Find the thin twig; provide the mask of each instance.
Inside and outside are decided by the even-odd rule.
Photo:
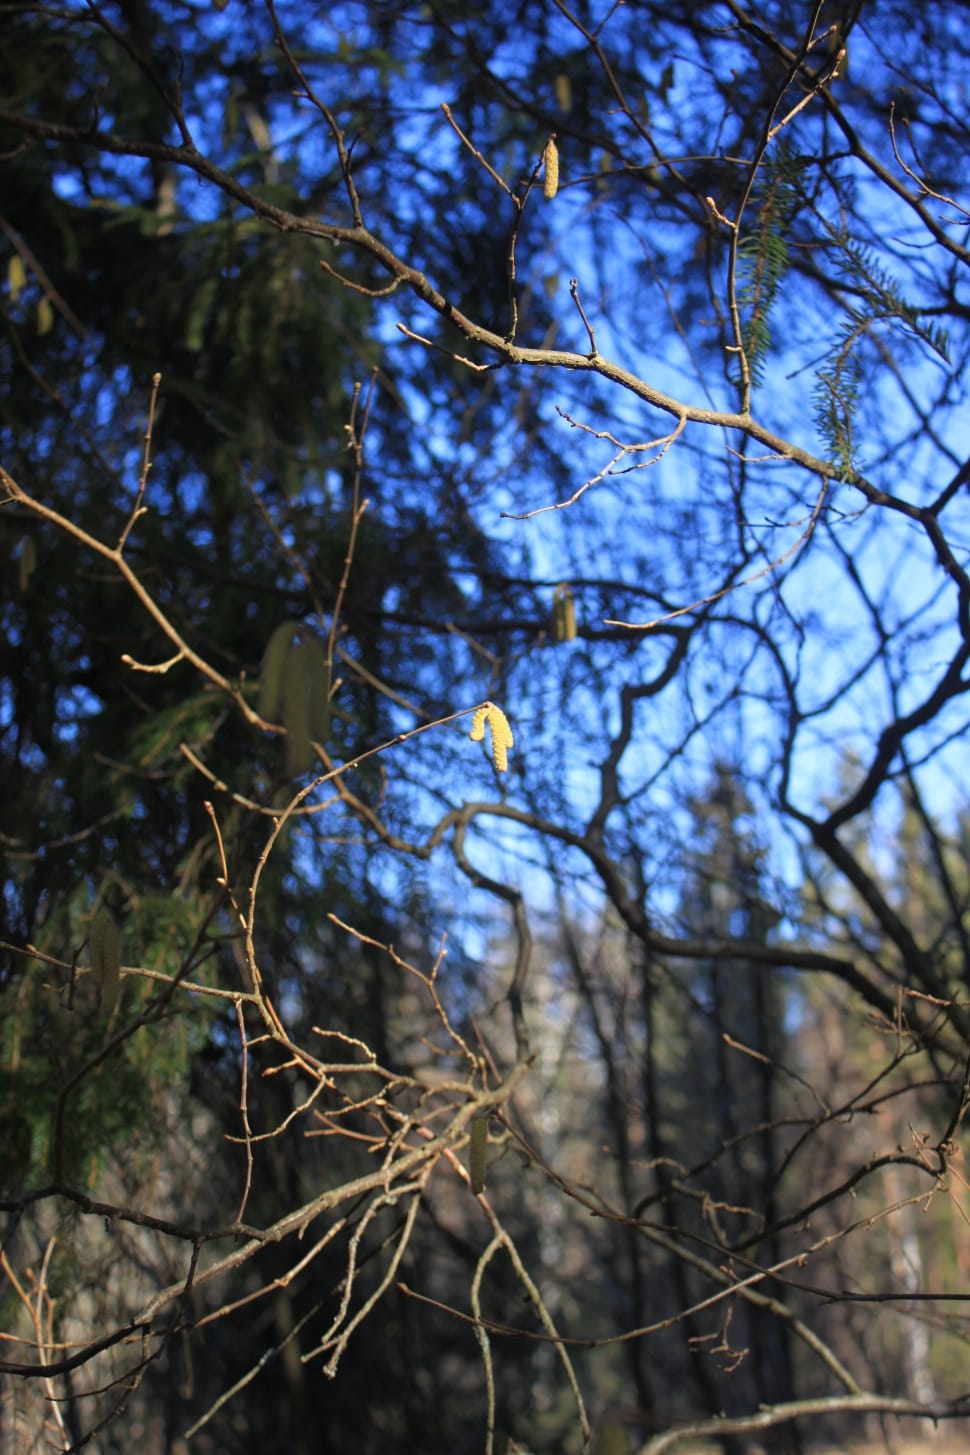
[[[495,367],[490,364],[480,364],[440,345],[428,338],[415,332],[402,323],[397,321],[396,326],[403,336],[417,342],[434,351],[477,372],[486,372],[491,370]]]
[[[590,358],[596,358],[598,354],[594,331],[589,321],[583,305],[579,296],[578,281],[577,277],[572,277],[569,281],[570,296],[580,316],[587,334],[590,346]]]
[[[813,533],[827,495],[827,486],[823,484],[818,496],[807,527],[789,549],[755,573],[740,581],[732,582],[719,590],[686,606],[643,623],[635,623],[614,619],[604,619],[604,625],[623,627],[631,630],[646,631],[697,609],[714,603],[741,587],[752,584],[773,572],[791,558],[809,539]]]
[[[441,108],[445,117],[462,143],[471,153],[497,184],[507,195],[516,207],[520,209],[522,204],[520,199],[515,195],[503,179],[495,170],[480,151],[474,145],[455,120],[450,108],[446,103],[442,103]]]
[[[162,376],[157,372],[153,375],[148,418],[144,440],[143,460],[137,488],[136,498],[116,546],[119,555],[123,552],[129,536],[136,522],[146,509],[143,504],[151,462],[151,449],[156,407]]]
[[[491,1345],[488,1330],[482,1318],[481,1303],[481,1283],[488,1265],[494,1255],[504,1245],[500,1234],[495,1234],[477,1261],[470,1289],[470,1302],[475,1321],[475,1334],[482,1358],[487,1402],[485,1455],[492,1455],[494,1444],[496,1405],[494,1374],[491,1352]]]
[[[675,429],[661,439],[630,445],[619,444],[607,431],[595,431],[574,420],[557,406],[557,412],[573,427],[582,429],[599,438],[605,438],[618,445],[617,452],[601,470],[587,480],[568,498],[521,513],[500,511],[502,518],[524,521],[548,512],[566,509],[575,504],[586,492],[609,476],[625,473],[616,468],[625,457],[656,449],[657,453],[648,460],[636,463],[631,469],[643,469],[652,467],[664,457],[686,426],[686,416],[681,416]]]

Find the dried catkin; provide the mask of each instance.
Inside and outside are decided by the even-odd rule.
[[[317,642],[315,655],[319,660],[313,663],[309,686],[309,711],[311,736],[316,742],[325,743],[329,740],[331,719],[330,706],[330,675],[325,652],[321,643]]]
[[[487,1153],[487,1121],[485,1117],[477,1117],[472,1120],[470,1128],[470,1164],[469,1171],[472,1191],[477,1195],[483,1191],[485,1184]]]
[[[37,554],[36,547],[32,538],[27,535],[22,542],[18,560],[18,581],[20,592],[24,593],[28,590],[31,577],[37,565]]]
[[[572,594],[567,586],[556,587],[553,600],[553,640],[557,643],[573,641],[577,634],[575,607]]]
[[[314,663],[312,649],[309,638],[303,637],[287,651],[284,669],[281,694],[281,712],[283,724],[286,729],[286,770],[289,777],[299,777],[308,772],[313,763],[310,716],[310,677]]]
[[[120,932],[112,915],[103,906],[95,917],[91,927],[89,942],[91,967],[99,985],[102,1011],[109,1015],[117,1005],[120,995]]]
[[[260,676],[259,714],[264,721],[275,722],[281,706],[284,671],[291,646],[296,636],[302,629],[302,623],[293,620],[284,622],[275,629],[268,643],[263,657]]]

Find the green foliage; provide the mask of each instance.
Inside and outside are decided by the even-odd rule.
[[[168,1114],[162,1110],[171,1090],[185,1081],[192,1061],[206,1041],[214,1018],[203,1003],[154,1017],[151,1006],[160,1004],[157,987],[122,977],[119,1002],[110,1027],[112,1034],[146,1016],[149,1021],[106,1049],[110,1008],[100,1004],[98,975],[79,966],[68,979],[60,977],[36,960],[19,980],[0,991],[0,1127],[4,1131],[3,1192],[12,1197],[50,1180],[57,1170],[68,1184],[87,1190],[96,1188],[110,1159],[120,1156],[134,1172],[164,1138]],[[125,955],[147,951],[146,935],[130,933]],[[173,921],[170,906],[162,934],[171,937]],[[92,925],[95,930],[106,913],[102,909]]]
[[[885,326],[901,328],[904,334],[926,345],[945,363],[949,358],[949,343],[946,328],[927,317],[922,309],[906,301],[895,278],[877,258],[873,249],[858,243],[845,233],[828,232],[839,284],[854,301],[847,304],[837,330],[816,373],[814,396],[816,422],[830,456],[837,462],[844,477],[850,478],[857,464],[855,437],[858,412],[868,373],[863,361],[864,346]]]
[[[856,461],[853,431],[863,378],[862,369],[854,348],[857,337],[856,328],[845,324],[842,328],[842,347],[829,358],[828,367],[819,369],[813,393],[816,422],[829,454],[839,465],[843,478],[851,478]]]
[[[738,245],[738,303],[743,315],[743,346],[752,384],[761,384],[771,344],[769,319],[790,263],[789,236],[799,203],[801,180],[806,168],[806,159],[794,155],[783,145],[763,166],[755,201],[756,219],[754,228],[742,236]]]

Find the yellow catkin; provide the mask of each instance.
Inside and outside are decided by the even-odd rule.
[[[9,257],[8,268],[8,286],[12,303],[16,301],[26,285],[27,277],[24,263],[19,254],[14,253]]]
[[[474,715],[470,735],[472,741],[483,741],[486,723],[491,731],[492,760],[497,770],[503,772],[508,768],[508,750],[513,746],[514,738],[508,720],[501,708],[489,701],[477,709]]]
[[[472,741],[482,741],[484,737],[485,725],[489,712],[489,706],[485,705],[478,708],[473,717],[470,733],[470,737]]]
[[[554,140],[550,139],[545,148],[543,156],[544,164],[544,197],[550,200],[556,196],[559,185],[559,155],[557,146]]]
[[[489,725],[491,730],[492,752],[493,763],[497,771],[504,772],[508,770],[508,750],[514,745],[514,738],[508,721],[503,711],[494,704],[490,704]]]

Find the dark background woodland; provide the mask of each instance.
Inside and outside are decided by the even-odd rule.
[[[0,1450],[190,1453],[663,1452],[703,1437],[730,1454],[926,1437],[940,1420],[965,1434],[970,1236],[962,1125],[970,1094],[970,835],[965,760],[970,612],[968,5],[957,1],[396,3],[90,2],[0,12],[0,613],[0,1213]],[[495,743],[506,722],[515,738],[504,770]]]

